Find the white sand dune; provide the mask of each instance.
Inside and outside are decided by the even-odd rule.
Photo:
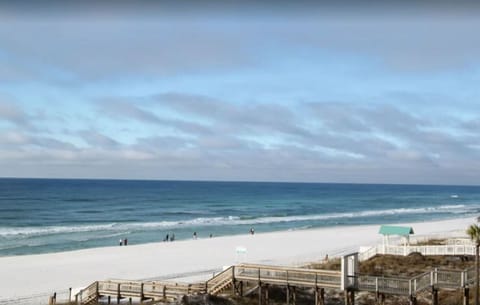
[[[308,262],[322,260],[327,253],[330,257],[357,251],[360,246],[371,246],[381,242],[381,237],[378,233],[379,225],[365,225],[367,226],[342,227],[267,233],[251,235],[231,236],[182,241],[153,243],[134,246],[134,240],[130,241],[131,245],[127,246],[108,247],[50,254],[4,257],[0,257],[0,300],[11,299],[26,296],[86,286],[96,280],[111,279],[158,279],[187,278],[191,280],[209,275],[225,266],[243,261],[253,263],[263,263],[277,265],[300,265]],[[413,226],[416,235],[445,234],[464,234],[466,227],[475,221],[472,217],[452,220],[405,224]],[[246,248],[246,254],[236,252],[237,247]]]

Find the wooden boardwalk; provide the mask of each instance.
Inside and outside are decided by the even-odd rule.
[[[144,281],[123,281],[115,280],[94,282],[76,295],[77,304],[85,305],[93,304],[101,298],[109,303],[119,303],[123,299],[127,299],[132,303],[132,298],[141,302],[148,301],[167,301],[177,299],[185,295],[202,294],[210,294],[215,295],[227,291],[231,293],[243,296],[256,291],[259,297],[259,304],[268,304],[268,292],[269,286],[276,286],[285,287],[287,296],[286,304],[295,304],[295,288],[311,288],[314,294],[315,305],[324,304],[324,294],[326,289],[345,290],[345,304],[354,304],[354,292],[361,291],[375,292],[379,296],[396,295],[409,297],[411,304],[416,304],[416,294],[425,291],[432,291],[432,304],[439,289],[463,289],[465,294],[468,299],[468,286],[472,284],[474,279],[474,268],[461,271],[454,270],[436,269],[416,276],[412,278],[388,277],[382,277],[358,274],[345,277],[342,284],[343,271],[338,271],[282,267],[263,265],[242,264],[232,266],[205,282],[192,284],[168,282]]]
[[[107,298],[109,304],[114,301],[118,304],[121,299],[129,298],[135,298],[141,301],[148,300],[162,300],[166,301],[176,299],[185,295],[208,293],[214,295],[219,293],[231,287],[233,293],[244,295],[243,289],[253,284],[254,288],[262,287],[262,285],[277,285],[293,287],[330,288],[339,289],[340,285],[341,271],[320,270],[297,268],[279,267],[263,265],[252,265],[242,264],[229,267],[206,282],[193,284],[166,282],[144,281],[123,281],[115,280],[94,282],[89,286],[79,292],[76,296],[76,300],[77,304],[90,304],[94,303],[101,298]]]

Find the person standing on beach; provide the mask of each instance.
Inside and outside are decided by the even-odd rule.
[[[193,239],[197,239],[197,233],[196,230],[193,234]]]
[[[167,232],[165,239],[163,240],[168,242],[169,240],[169,234]]]
[[[126,237],[124,240],[124,244],[126,247],[128,243],[128,239]]]
[[[121,238],[119,241],[119,245],[122,246],[123,245],[123,241]]]
[[[254,230],[253,226],[250,230],[250,234],[253,235],[254,235]]]

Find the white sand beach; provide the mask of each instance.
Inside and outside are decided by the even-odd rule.
[[[136,245],[133,239],[128,246],[107,247],[49,254],[6,257],[0,257],[0,301],[63,290],[83,287],[97,280],[112,279],[175,279],[184,281],[205,278],[226,266],[241,262],[260,263],[276,265],[301,265],[309,262],[322,260],[327,253],[331,257],[358,251],[360,246],[372,246],[383,241],[378,233],[379,225],[367,225],[365,226],[341,227],[268,233],[261,233],[199,239],[195,240],[164,242]],[[434,234],[463,236],[466,228],[475,221],[472,217],[452,220],[403,224],[413,226],[416,236],[424,236]],[[236,253],[239,247],[246,249],[246,253]]]

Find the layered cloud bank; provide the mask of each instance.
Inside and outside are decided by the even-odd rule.
[[[480,43],[474,38],[480,29],[479,8],[466,2],[450,8],[446,3],[415,5],[407,3],[395,7],[373,2],[365,6],[307,2],[301,5],[245,4],[239,9],[235,3],[220,4],[212,1],[208,5],[150,4],[61,4],[51,1],[42,6],[33,3],[2,5],[0,26],[0,176],[29,177],[88,177],[111,178],[312,181],[477,184],[480,116],[478,107],[480,67],[476,54],[480,53]]]

